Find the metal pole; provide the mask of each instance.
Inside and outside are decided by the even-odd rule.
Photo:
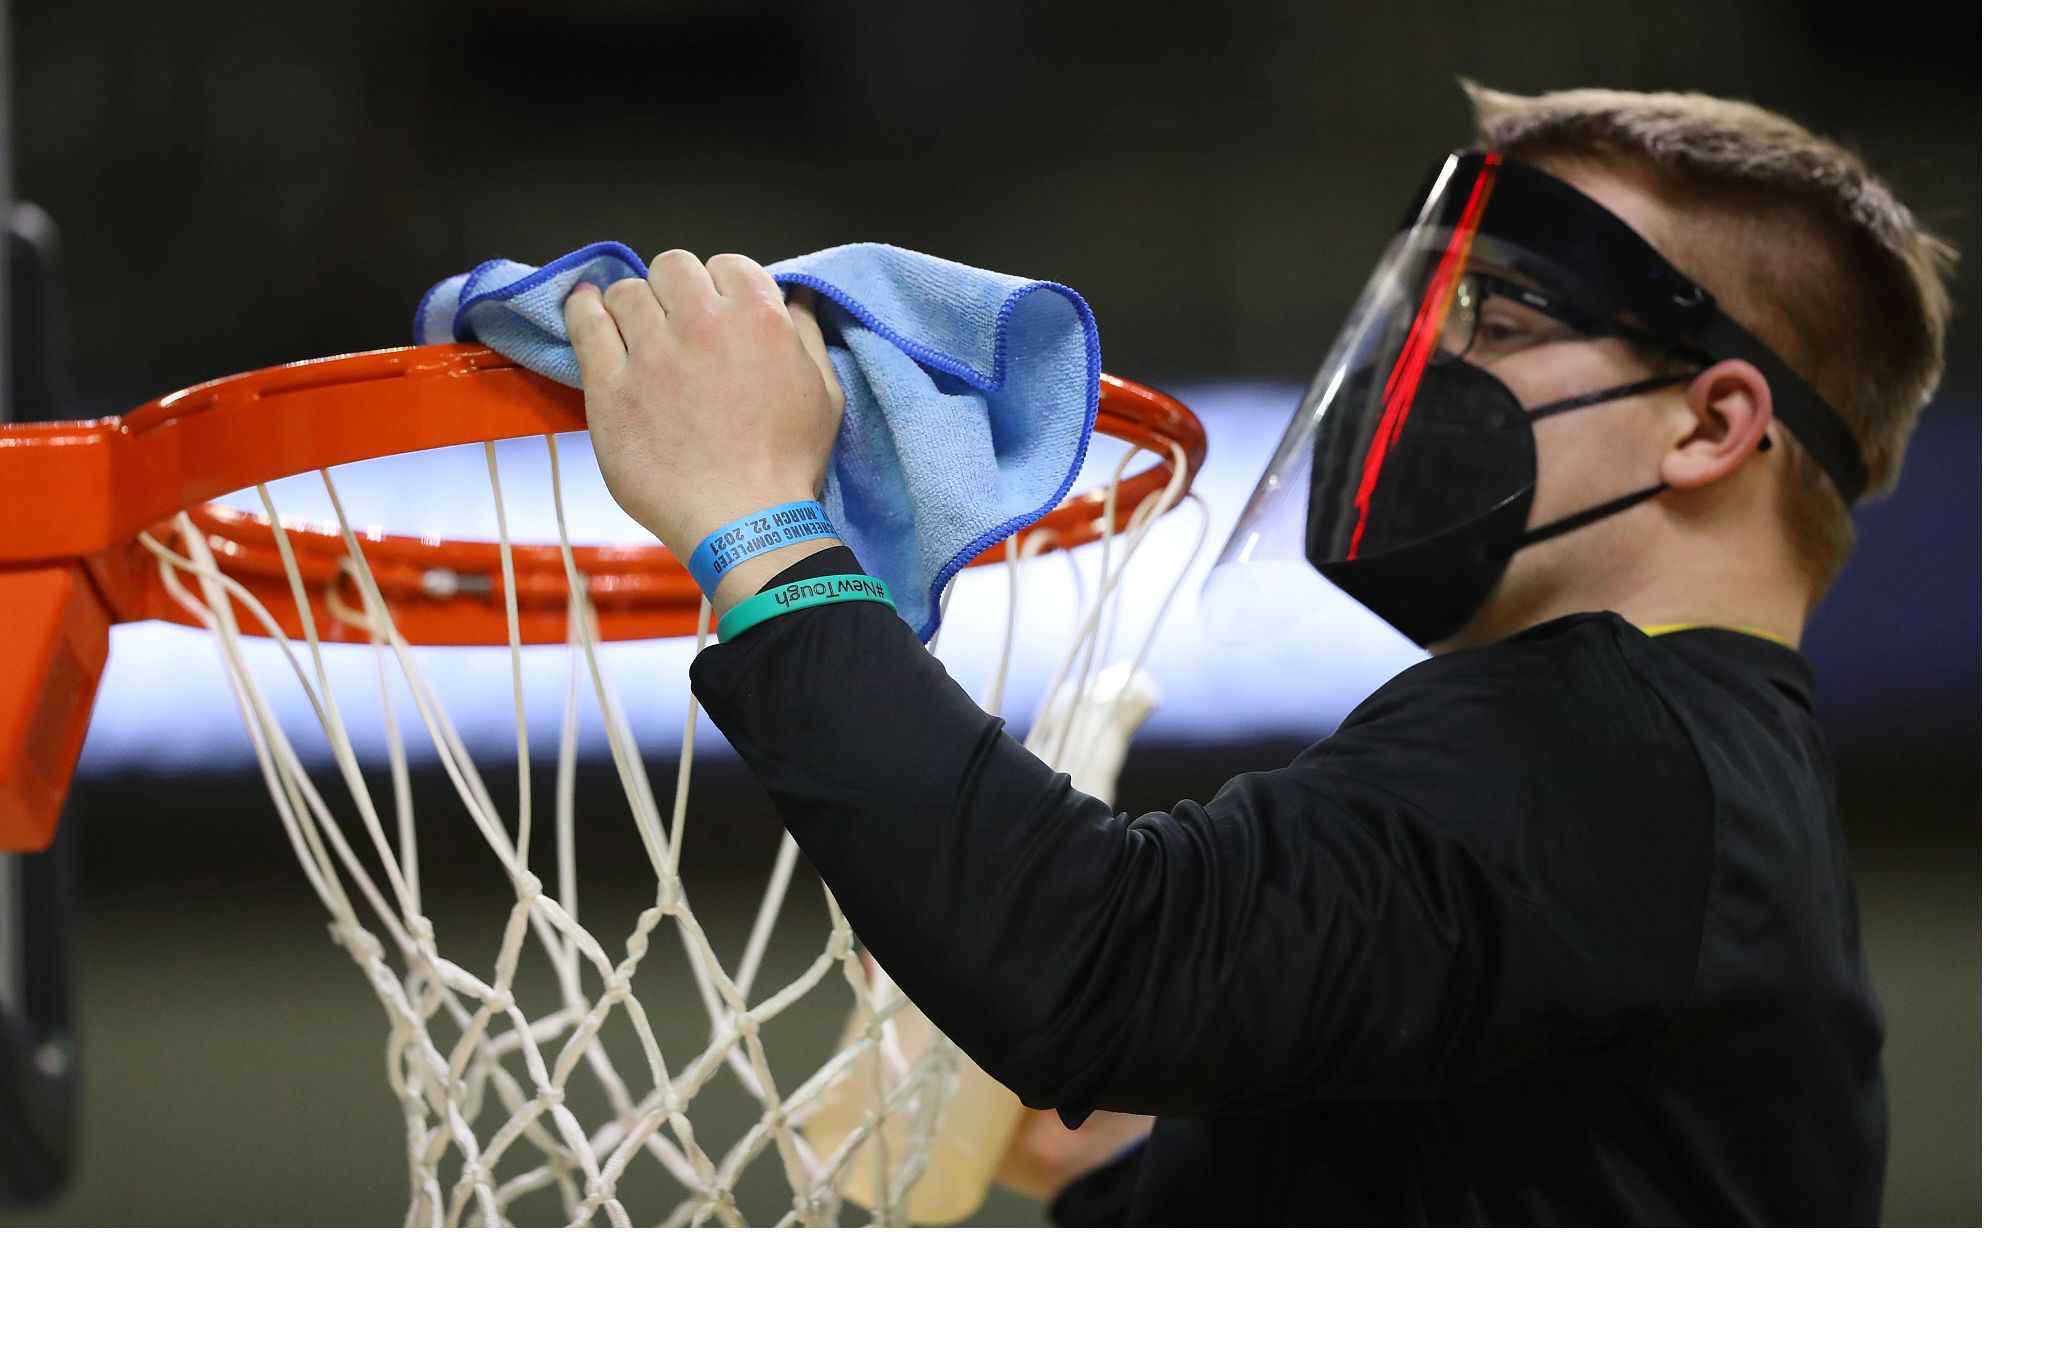
[[[8,299],[11,282],[11,223],[13,211],[12,120],[12,27],[8,0],[0,0],[0,422],[9,419],[12,399],[12,330]],[[21,861],[15,854],[0,852],[0,1019],[26,1013],[26,974],[21,876]]]

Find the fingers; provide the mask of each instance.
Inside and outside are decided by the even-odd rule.
[[[604,306],[616,324],[628,350],[644,344],[660,332],[667,314],[646,280],[638,277],[628,277],[617,281],[605,289],[603,296]]]
[[[806,352],[817,366],[835,402],[843,410],[844,398],[815,314],[815,293],[799,285],[791,290],[787,305],[787,311]]]
[[[574,287],[563,305],[569,340],[587,385],[594,380],[601,382],[617,372],[626,356],[625,343],[597,288],[587,282]]]
[[[668,250],[653,258],[648,277],[618,280],[599,295],[593,287],[578,286],[563,304],[571,342],[587,377],[615,372],[630,352],[678,325],[710,303],[772,305],[777,316],[786,317],[833,399],[843,409],[843,395],[815,314],[815,296],[808,288],[793,289],[786,309],[780,287],[760,264],[741,254],[721,254],[703,262],[686,250]]]
[[[722,254],[711,258],[704,266],[723,297],[729,301],[759,300],[764,302],[771,301],[780,306],[782,301],[781,291],[765,268],[746,256],[735,254]]]
[[[649,282],[657,300],[667,312],[671,313],[714,300],[718,295],[718,290],[705,266],[692,252],[672,248],[657,255],[649,265]]]

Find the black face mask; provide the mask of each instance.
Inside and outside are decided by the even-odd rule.
[[[1508,386],[1487,371],[1462,359],[1443,357],[1427,366],[1396,436],[1375,471],[1360,444],[1370,436],[1372,385],[1346,385],[1354,411],[1334,413],[1318,434],[1316,494],[1310,502],[1309,544],[1324,547],[1315,564],[1329,580],[1419,645],[1428,646],[1449,638],[1472,619],[1518,550],[1619,513],[1666,490],[1661,481],[1532,530],[1526,526],[1538,476],[1534,421],[1690,381],[1694,372],[1656,376],[1524,410]]]

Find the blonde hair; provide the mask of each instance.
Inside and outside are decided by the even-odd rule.
[[[1675,212],[1671,240],[1653,242],[1675,265],[1713,292],[1727,313],[1770,347],[1844,419],[1861,448],[1874,494],[1895,486],[1913,425],[1939,382],[1951,305],[1945,283],[1958,253],[1925,227],[1856,153],[1756,105],[1691,93],[1575,89],[1519,97],[1463,80],[1482,148],[1523,160],[1589,162],[1623,174],[1633,171]],[[1855,540],[1850,515],[1816,463],[1780,425],[1774,433],[1784,439],[1782,503],[1790,545],[1812,578],[1815,601],[1844,564]]]

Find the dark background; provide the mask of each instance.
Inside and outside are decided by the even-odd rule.
[[[281,360],[401,343],[422,289],[489,256],[540,262],[596,238],[779,258],[845,240],[883,240],[1078,287],[1098,313],[1108,368],[1160,384],[1307,377],[1421,173],[1470,134],[1458,73],[1521,93],[1571,85],[1700,89],[1771,106],[1860,149],[1962,254],[1948,376],[1914,443],[1900,493],[1862,513],[1864,548],[1815,622],[1807,646],[1837,751],[1873,966],[1892,1017],[1895,1151],[1886,1217],[1897,1222],[1979,1222],[1979,29],[1970,6],[1871,8],[1840,3],[1177,3],[585,3],[295,0],[291,5],[45,0],[14,6],[15,191],[49,210],[64,240],[61,357],[75,411],[113,411],[189,382]],[[377,1073],[376,1015],[256,805],[246,846],[228,862],[192,860],[191,811],[235,799],[223,789],[109,780],[81,785],[73,812],[84,848],[81,973],[87,1125],[81,1181],[46,1217],[60,1221],[390,1221],[398,1211],[398,1120]],[[1206,795],[1233,772],[1284,761],[1307,735],[1248,750],[1139,749],[1125,791],[1134,806]],[[744,801],[745,774],[722,771],[712,781]],[[1027,1206],[999,1202],[991,1217],[1030,1218]]]
[[[1471,131],[1456,74],[1522,93],[1572,84],[1694,89],[1761,102],[1864,150],[1932,225],[1965,247],[1951,391],[1973,393],[1977,366],[1978,27],[1970,6],[1867,7],[1841,3],[1338,3],[839,2],[298,0],[291,4],[45,0],[17,6],[18,189],[54,212],[70,243],[73,358],[83,397],[108,410],[186,383],[286,358],[394,344],[426,284],[494,255],[538,263],[598,237],[773,260],[842,241],[881,240],[1075,285],[1099,314],[1109,367],[1164,380],[1214,376],[1300,378],[1316,361],[1420,176]]]

